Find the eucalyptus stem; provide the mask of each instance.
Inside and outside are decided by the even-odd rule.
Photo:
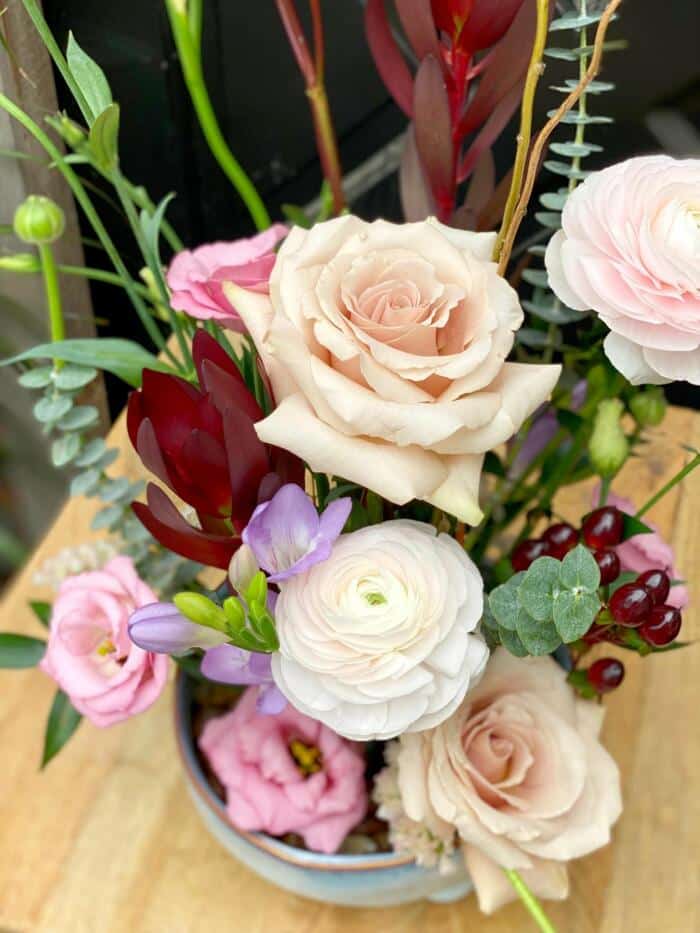
[[[80,179],[63,157],[61,153],[44,131],[19,107],[4,94],[0,93],[0,107],[16,120],[38,141],[53,160],[68,184],[76,200],[82,209],[110,259],[147,333],[158,349],[166,354],[175,365],[179,367],[178,361],[166,345],[164,338],[151,316],[144,302],[135,290],[131,277],[126,267],[84,188]]]
[[[521,876],[517,871],[503,868],[504,872],[519,897],[542,933],[556,933],[556,929],[551,922],[545,913],[542,905],[523,880]]]
[[[537,20],[535,36],[522,99],[520,124],[512,178],[501,225],[493,252],[493,261],[499,261],[507,234],[519,200],[530,146],[534,109],[534,101],[537,85],[544,70],[543,57],[545,49],[549,22],[549,0],[535,0],[537,7]]]
[[[269,227],[271,222],[266,207],[251,180],[232,153],[220,129],[204,80],[199,43],[201,22],[193,29],[187,13],[186,4],[175,0],[165,0],[172,32],[187,88],[202,131],[213,155],[224,173],[231,182],[246,206],[257,229],[263,230]]]
[[[638,510],[635,517],[640,518],[645,514],[675,486],[700,465],[700,453],[698,453],[673,477]]]
[[[52,248],[49,244],[39,244],[38,248],[43,277],[49,317],[51,343],[65,340],[65,325],[57,269]],[[60,369],[64,363],[59,359],[54,359],[54,369]]]

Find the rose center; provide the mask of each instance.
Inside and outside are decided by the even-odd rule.
[[[293,739],[289,744],[289,751],[299,771],[304,777],[308,777],[322,770],[322,755],[319,748],[312,745],[308,745],[297,739]]]

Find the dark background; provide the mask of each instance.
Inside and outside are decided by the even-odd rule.
[[[122,107],[121,155],[124,171],[134,181],[145,185],[155,202],[171,190],[178,194],[167,214],[187,245],[251,233],[250,222],[238,199],[206,148],[192,111],[174,50],[164,6],[159,0],[44,0],[44,9],[61,45],[70,26],[82,46],[101,64]],[[305,204],[319,193],[320,175],[302,83],[272,0],[205,0],[204,61],[213,103],[231,148],[254,180],[275,218],[283,202]],[[662,148],[647,126],[648,114],[660,108],[677,110],[697,128],[700,122],[699,44],[700,36],[700,4],[695,0],[628,0],[609,37],[627,39],[630,48],[606,56],[603,79],[618,82],[616,90],[592,101],[604,113],[615,117],[615,124],[591,128],[587,136],[605,147],[600,164]],[[361,0],[324,0],[328,91],[338,132],[344,171],[351,170],[401,132],[407,121],[389,97],[375,71],[365,42]],[[107,320],[110,331],[143,338],[118,289],[97,285],[93,293],[96,317]],[[361,216],[400,219],[396,179],[391,176],[361,197],[352,207]],[[559,98],[546,87],[573,73],[573,65],[550,61],[540,87],[538,120]],[[124,222],[107,208],[104,214],[127,260],[138,261]],[[515,132],[512,127],[505,131],[496,150],[497,163],[505,169],[512,158]],[[687,140],[680,140],[675,155],[689,154]],[[684,387],[674,387],[675,398],[692,398]],[[60,104],[72,109],[59,79]],[[567,44],[567,34],[558,33],[558,44]],[[297,0],[300,13],[305,13],[306,0]],[[113,408],[123,400],[112,391]]]

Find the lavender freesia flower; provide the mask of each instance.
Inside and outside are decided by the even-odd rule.
[[[247,651],[229,644],[224,644],[209,649],[205,654],[201,664],[201,672],[208,679],[228,684],[245,685],[256,685],[260,687],[257,702],[258,712],[273,715],[282,711],[287,703],[286,699],[274,684],[271,669],[271,655]]]
[[[535,417],[524,442],[510,469],[510,476],[515,477],[519,476],[555,436],[559,428],[559,424],[554,410],[550,405],[546,404],[540,408],[540,412]],[[577,412],[585,402],[587,391],[587,380],[580,380],[573,388],[571,396],[570,411]]]
[[[242,535],[243,540],[250,548],[259,564],[268,573],[270,582],[278,582],[301,573],[328,558],[333,544],[340,534],[352,508],[351,498],[340,498],[331,503],[320,516],[309,496],[297,484],[288,484],[281,487],[271,500],[257,507]]]
[[[173,603],[152,603],[137,609],[129,618],[128,629],[130,640],[146,651],[162,654],[181,655],[195,648],[206,649],[223,644],[227,639],[225,634],[208,627],[197,624],[185,618]]]

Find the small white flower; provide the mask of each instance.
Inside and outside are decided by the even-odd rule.
[[[476,631],[483,610],[483,582],[475,565],[455,540],[446,535],[437,536],[433,526],[401,519],[368,527],[339,538],[327,560],[281,584],[275,614],[280,647],[272,662],[274,680],[292,705],[344,736],[358,741],[390,738],[406,731],[418,731],[438,725],[455,710],[483,670],[489,653],[483,638]]]

